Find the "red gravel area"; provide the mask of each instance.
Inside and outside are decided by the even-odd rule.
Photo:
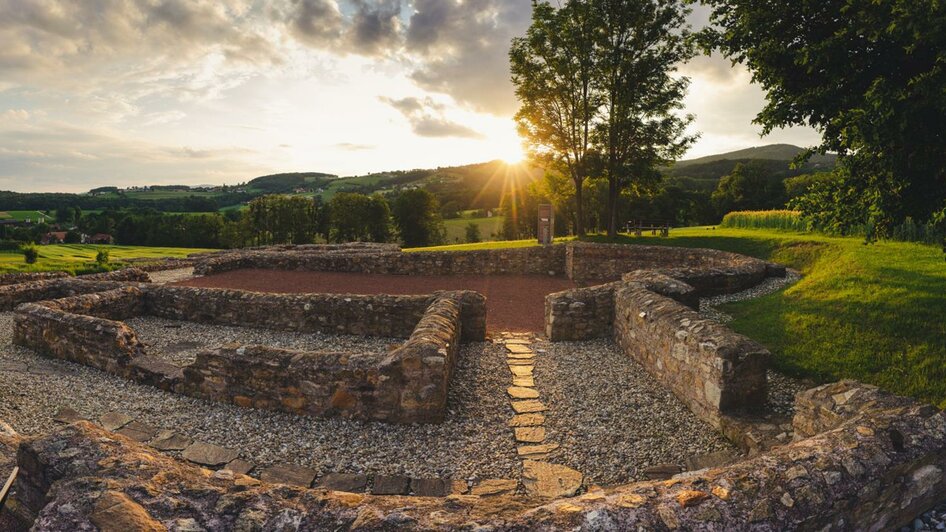
[[[576,287],[575,283],[565,278],[544,276],[481,276],[467,275],[445,276],[419,276],[323,272],[308,272],[254,269],[245,269],[186,280],[175,284],[181,286],[226,288],[278,293],[417,294],[426,294],[439,290],[473,290],[487,296],[487,325],[490,332],[542,332],[544,328],[544,298],[548,294]]]

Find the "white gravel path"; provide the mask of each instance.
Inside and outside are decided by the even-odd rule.
[[[660,464],[684,464],[687,457],[724,450],[739,451],[714,429],[700,420],[677,398],[609,340],[578,342],[540,342],[535,347],[540,350],[536,358],[535,373],[536,386],[548,408],[546,419],[547,439],[562,445],[551,457],[551,461],[579,470],[587,476],[590,484],[611,485],[642,479],[644,468]]]

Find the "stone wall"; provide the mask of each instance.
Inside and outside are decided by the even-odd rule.
[[[0,275],[0,286],[12,285],[22,283],[49,280],[63,278],[71,276],[66,272],[19,272],[15,273],[9,273]]]
[[[59,359],[68,360],[122,376],[128,376],[128,366],[134,358],[145,354],[144,348],[132,329],[121,322],[109,318],[123,319],[138,314],[143,307],[143,293],[136,287],[127,287],[109,291],[38,303],[26,303],[17,308],[14,325],[14,344],[28,347]]]
[[[611,336],[614,308],[614,290],[621,283],[615,282],[592,287],[575,289],[549,294],[545,299],[545,335],[552,341],[578,341]]]
[[[704,296],[739,291],[755,285],[767,276],[784,276],[784,267],[754,258],[718,250],[697,248],[608,244],[570,243],[567,247],[565,258],[566,264],[565,269],[571,279],[582,282],[619,280],[625,273],[637,270],[654,270],[692,285]]]
[[[454,495],[444,498],[374,496],[272,485],[242,476],[209,473],[82,421],[21,444],[17,459],[22,471],[17,484],[17,503],[32,512],[37,530],[90,530],[105,523],[120,523],[127,529],[267,530],[291,523],[296,530],[429,530],[476,529],[503,531],[548,530],[895,530],[946,497],[946,413],[854,382],[823,386],[801,399],[839,417],[832,429],[731,465],[684,474],[667,481],[642,482],[592,491],[574,498],[550,501],[532,500],[516,494],[487,497]],[[863,396],[860,411],[846,411],[843,397],[850,399]]]
[[[296,247],[274,250],[266,249],[225,253],[200,260],[194,273],[205,275],[246,268],[410,275],[496,275],[509,274],[532,275],[564,275],[564,246],[536,247],[463,251],[423,252],[404,252],[388,249],[336,250],[317,248]]]
[[[106,273],[72,277],[67,275],[63,277],[25,282],[0,286],[0,311],[10,311],[23,303],[48,300],[116,289],[125,286],[131,282],[150,283],[150,277],[144,272],[138,269],[130,268]]]
[[[231,344],[199,353],[196,362],[183,370],[183,378],[175,388],[180,393],[248,407],[279,410],[320,417],[341,417],[404,423],[442,422],[445,412],[448,385],[458,350],[460,329],[460,304],[458,298],[448,294],[438,298],[429,307],[406,343],[384,356],[374,353],[306,352],[255,345],[247,346]]]
[[[485,297],[472,292],[439,292],[432,296],[345,296],[264,294],[227,290],[142,285],[19,306],[16,311],[13,342],[57,358],[65,359],[174,392],[245,406],[273,409],[318,416],[337,416],[405,423],[442,421],[445,410],[448,387],[461,337],[482,342],[485,332]],[[193,364],[182,369],[148,353],[133,331],[119,320],[146,314],[182,320],[315,333],[352,334],[408,338],[404,344],[384,356],[378,354],[305,352],[260,346],[227,345],[201,352]]]
[[[639,284],[628,283],[615,292],[614,338],[617,344],[676,395],[699,417],[719,428],[721,415],[738,413],[764,404],[766,399],[766,370],[769,353],[764,347],[712,320],[704,319],[695,311],[668,297],[657,294]]]
[[[614,294],[616,290],[628,283],[636,283],[654,292],[674,299],[691,308],[699,309],[699,296],[697,290],[688,284],[656,271],[639,270],[623,275],[623,282],[615,282],[584,288],[573,289],[548,295],[545,301],[545,315],[546,335],[552,341],[578,341],[604,337],[613,336]]]

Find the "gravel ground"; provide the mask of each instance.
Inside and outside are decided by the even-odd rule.
[[[536,348],[547,352],[537,354],[535,372],[536,387],[549,410],[546,414],[547,441],[559,443],[561,447],[552,455],[551,460],[576,469],[587,475],[591,484],[612,485],[643,479],[642,469],[659,464],[684,464],[687,457],[724,450],[739,451],[711,427],[695,417],[686,406],[609,340],[579,342],[539,343]]]
[[[186,268],[167,270],[162,270],[148,273],[150,278],[151,278],[153,283],[160,284],[174,283],[187,280],[194,277],[194,269],[191,267]]]
[[[470,344],[462,347],[449,396],[447,421],[440,425],[395,425],[312,418],[271,411],[248,409],[184,397],[127,381],[80,365],[42,358],[31,351],[11,344],[13,313],[0,313],[0,418],[24,435],[47,432],[57,426],[51,419],[61,407],[71,407],[87,418],[96,419],[106,412],[118,410],[157,427],[173,429],[189,437],[240,450],[243,458],[264,466],[276,463],[291,463],[311,467],[323,473],[343,472],[421,476],[449,476],[455,478],[516,478],[520,471],[511,430],[505,425],[510,412],[505,392],[508,380],[503,347],[490,343]]]
[[[713,319],[721,323],[726,323],[732,320],[731,316],[715,308],[722,304],[751,299],[777,292],[795,283],[801,279],[801,274],[794,269],[787,269],[785,277],[780,278],[774,277],[766,278],[762,283],[743,291],[706,298],[700,298],[700,313],[706,318]]]
[[[125,320],[126,324],[134,330],[141,341],[148,345],[149,353],[181,366],[191,364],[200,350],[230,342],[237,342],[249,345],[258,344],[274,347],[310,351],[354,351],[364,353],[377,353],[380,358],[386,354],[390,346],[403,344],[404,339],[345,335],[331,335],[288,332],[264,329],[210,325],[145,316]]]

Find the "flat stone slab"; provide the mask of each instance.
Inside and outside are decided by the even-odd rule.
[[[57,422],[61,423],[70,424],[80,420],[84,419],[78,412],[73,409],[68,407],[64,407],[59,410],[55,415],[53,419]]]
[[[520,458],[528,458],[533,459],[537,457],[544,457],[560,447],[557,443],[547,443],[549,444],[531,445],[522,445],[517,448],[517,453]]]
[[[529,359],[508,359],[506,363],[510,366],[525,366],[529,365],[530,366],[534,364],[533,360]]]
[[[366,490],[368,480],[366,476],[359,474],[333,473],[326,475],[319,480],[318,486],[329,490],[356,493],[360,493]]]
[[[374,480],[371,493],[375,495],[405,495],[409,492],[410,484],[410,478],[398,475],[377,475]]]
[[[522,483],[527,494],[538,497],[549,498],[573,497],[582,486],[583,476],[579,471],[561,465],[531,460],[524,460],[523,465]]]
[[[118,412],[108,412],[100,417],[99,422],[102,427],[110,431],[117,431],[135,419],[128,415]]]
[[[449,486],[449,482],[440,478],[416,478],[411,480],[410,485],[411,492],[416,496],[431,497],[443,497],[447,495]]]
[[[238,458],[240,454],[234,450],[203,442],[195,442],[183,450],[182,455],[184,459],[197,464],[212,467],[222,466]]]
[[[518,481],[506,479],[485,479],[471,489],[470,494],[483,497],[490,496],[496,496],[514,493],[518,487]]]
[[[507,353],[507,359],[524,360],[530,360],[534,359],[535,355],[534,353]]]
[[[171,430],[163,430],[158,432],[154,440],[149,444],[154,448],[161,451],[177,451],[184,450],[193,443],[193,440]]]
[[[223,469],[231,471],[235,474],[242,475],[247,475],[255,468],[255,464],[241,459],[235,459],[227,464]]]
[[[528,345],[532,343],[532,340],[528,338],[511,338],[504,340],[503,344],[510,345]]]
[[[533,371],[534,366],[530,365],[526,366],[516,365],[512,365],[508,367],[514,376],[525,377],[532,377]]]
[[[507,342],[505,346],[507,350],[511,353],[526,354],[531,354],[535,352],[527,345],[515,344],[511,344]]]
[[[740,455],[732,451],[724,450],[717,452],[692,456],[686,459],[686,466],[688,471],[696,471],[701,469],[718,467],[726,465],[736,461],[740,458]]]
[[[645,477],[651,480],[665,480],[670,478],[675,475],[679,474],[683,471],[683,467],[676,464],[657,464],[644,469],[643,473]]]
[[[517,427],[526,427],[543,425],[545,420],[545,415],[538,413],[528,413],[526,414],[517,414],[507,422],[507,425],[514,428]]]
[[[535,385],[534,378],[531,376],[514,376],[512,382],[514,386],[527,387],[534,387]]]
[[[265,469],[260,474],[260,480],[264,482],[297,486],[309,488],[312,484],[316,475],[315,470],[295,465],[287,464],[282,465],[275,465]]]
[[[544,441],[546,436],[546,430],[540,426],[535,426],[531,427],[520,427],[514,429],[517,442],[524,443],[540,443]]]
[[[539,397],[539,392],[533,388],[529,387],[524,387],[512,386],[507,388],[508,395],[514,399],[535,399]]]
[[[535,400],[527,400],[523,401],[512,401],[511,404],[514,411],[518,414],[541,412],[546,411],[547,407],[542,402]]]
[[[150,425],[137,421],[132,421],[116,432],[135,441],[140,443],[144,443],[152,439],[158,431],[158,429]]]

